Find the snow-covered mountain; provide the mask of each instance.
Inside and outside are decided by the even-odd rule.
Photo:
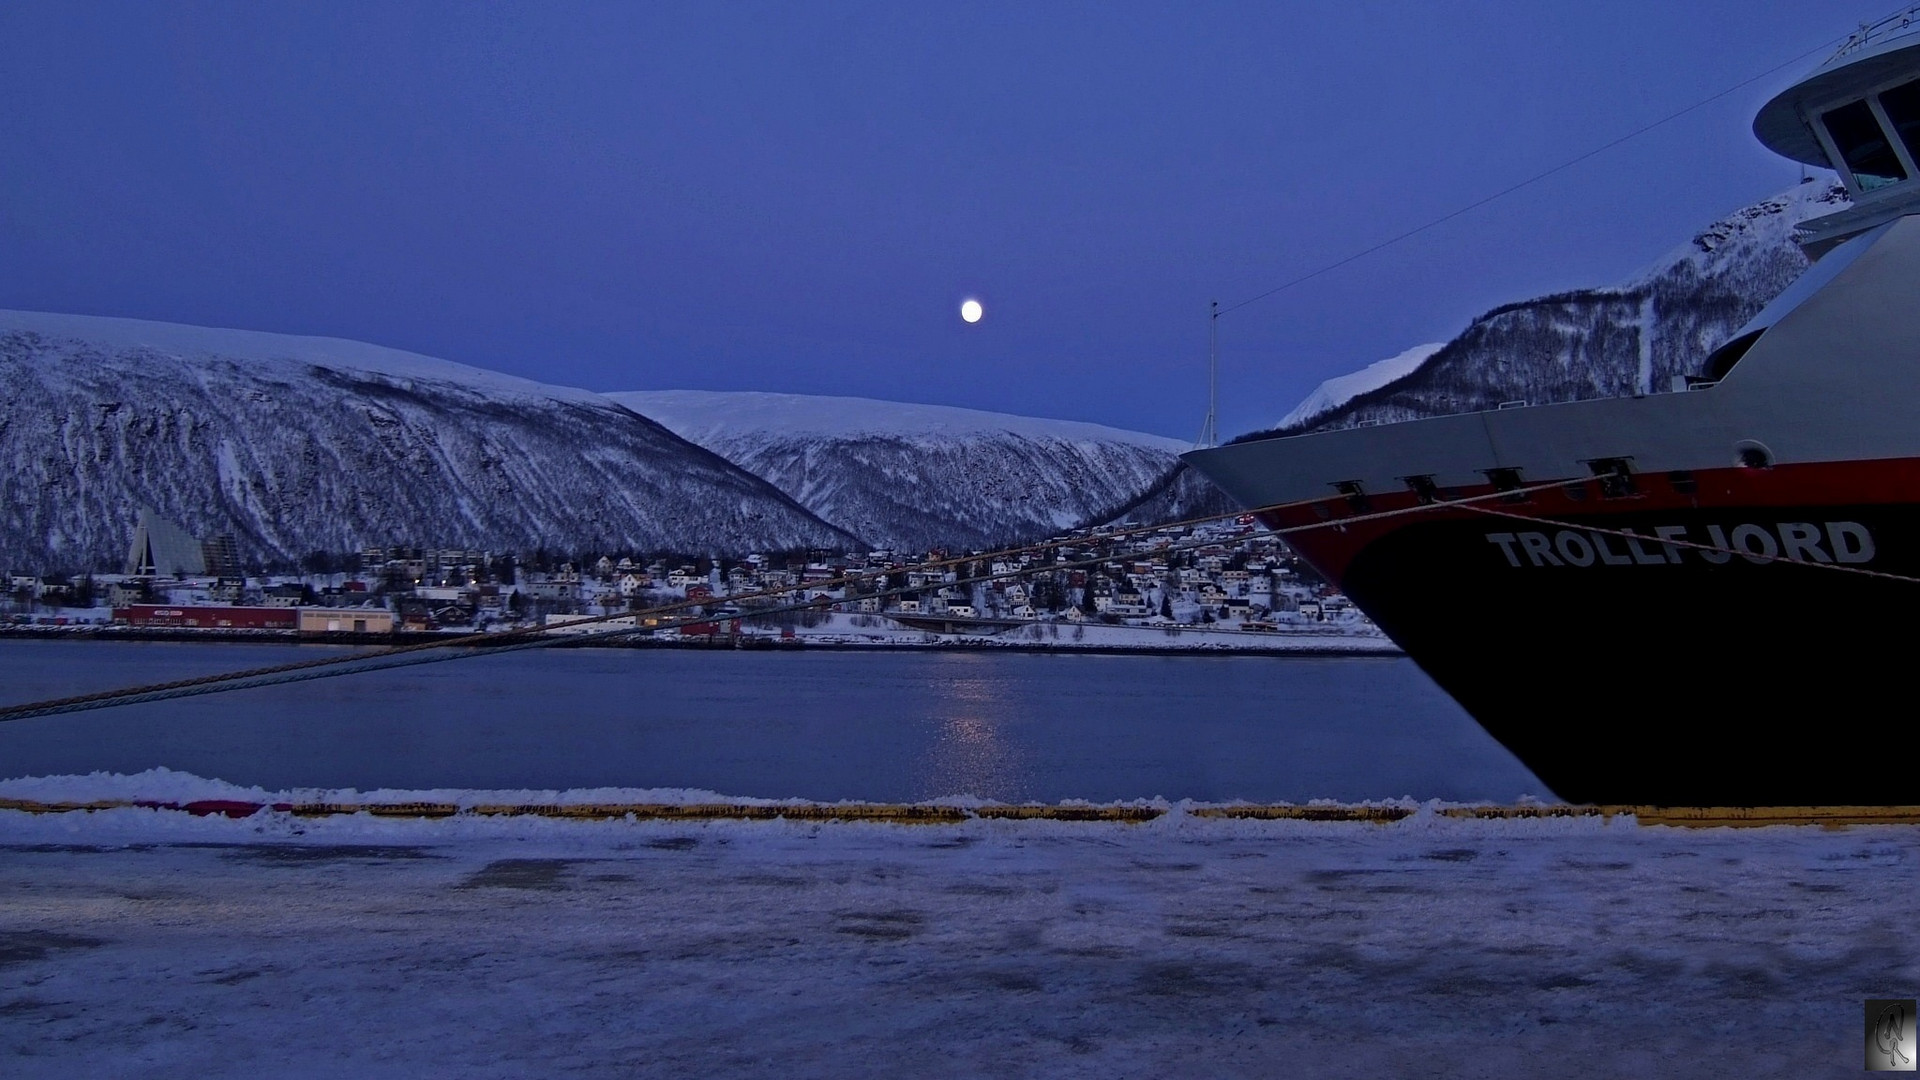
[[[0,311],[0,515],[0,567],[28,570],[116,566],[124,556],[139,507],[148,504],[200,536],[233,533],[245,558],[284,563],[316,550],[338,552],[387,543],[515,551],[676,550],[717,552],[856,544],[856,538],[823,522],[770,485],[602,396],[357,342],[82,316]]]
[[[1242,508],[1208,479],[1182,462],[1170,470],[1154,485],[1129,502],[1095,523],[1117,525],[1129,524],[1148,525],[1176,522],[1196,518],[1236,513]]]
[[[1364,390],[1326,411],[1296,409],[1277,430],[1293,433],[1488,409],[1516,400],[1537,404],[1619,396],[1665,389],[1676,374],[1702,374],[1709,354],[1805,270],[1809,262],[1791,239],[1796,223],[1846,207],[1845,191],[1829,181],[1807,181],[1782,194],[1744,208],[1720,220],[1628,282],[1613,288],[1580,290],[1504,305],[1475,319],[1464,332],[1391,381]],[[1345,378],[1356,379],[1382,366],[1378,364]]]
[[[1393,357],[1378,361],[1358,371],[1325,380],[1280,421],[1278,427],[1289,428],[1313,420],[1363,394],[1387,385],[1409,374],[1442,348],[1445,343],[1431,343],[1413,347]]]
[[[769,481],[825,520],[883,546],[906,550],[980,547],[1035,538],[1115,516],[1160,489],[1182,468],[1176,455],[1189,447],[1178,440],[1080,422],[1049,420],[941,406],[895,403],[855,398],[738,392],[664,391],[609,394],[615,400]]]

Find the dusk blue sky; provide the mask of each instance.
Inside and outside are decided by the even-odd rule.
[[[10,1],[0,8],[0,306],[357,338],[586,389],[742,389],[856,395],[1095,421],[1192,439],[1206,410],[1206,303],[1238,301],[1498,190],[1831,41],[1894,5],[1837,0],[1568,3],[1281,3],[93,4]],[[1495,303],[1629,276],[1721,213],[1794,184],[1801,170],[1752,141],[1752,111],[1822,57],[1808,57],[1668,126],[1403,244],[1228,315],[1221,322],[1222,434],[1268,426],[1322,379],[1454,333]],[[969,294],[988,309],[977,327],[957,317]]]

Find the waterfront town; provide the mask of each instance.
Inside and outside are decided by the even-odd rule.
[[[0,625],[19,629],[341,636],[491,632],[546,627],[557,633],[624,631],[628,638],[737,644],[852,637],[1057,638],[1061,627],[1099,626],[1254,635],[1378,635],[1356,609],[1249,518],[1148,530],[1123,527],[1084,528],[1017,551],[960,553],[895,551],[762,553],[736,558],[600,553],[585,556],[521,555],[452,548],[372,547],[347,555],[315,553],[281,573],[241,565],[232,537],[197,538],[153,511],[141,511],[125,564],[113,570],[48,575],[9,574]]]

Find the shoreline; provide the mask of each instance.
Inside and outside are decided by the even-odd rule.
[[[858,652],[900,650],[1115,655],[1231,655],[1316,658],[1404,658],[1406,654],[1386,638],[1359,638],[1340,643],[1319,640],[1311,644],[1232,644],[1204,642],[1184,645],[1113,643],[1080,644],[964,638],[945,640],[816,640],[827,635],[811,635],[790,640],[763,638],[661,640],[649,637],[620,641],[557,641],[549,648],[676,649],[802,653],[816,651]],[[82,626],[0,626],[0,640],[64,640],[322,645],[381,647],[430,644],[439,639],[467,637],[465,633],[417,632],[370,633],[261,630],[108,627]],[[1275,633],[1261,638],[1296,639],[1308,636]],[[501,646],[525,640],[501,634]],[[497,646],[484,640],[466,647],[482,649]]]

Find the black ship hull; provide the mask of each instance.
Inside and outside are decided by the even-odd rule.
[[[1920,176],[1906,190],[1813,222],[1826,254],[1702,362],[1712,380],[1658,392],[1467,412],[1259,439],[1194,451],[1185,457],[1245,506],[1263,509],[1299,552],[1342,589],[1560,798],[1585,803],[1685,806],[1920,805],[1901,735],[1912,709],[1911,613],[1920,607],[1920,407]],[[1889,63],[1920,78],[1920,42],[1853,69],[1842,65],[1813,80],[1808,103],[1825,106],[1848,85],[1864,99],[1887,81]]]
[[[1898,461],[1633,478],[1634,489],[1608,497],[1597,480],[1468,507],[1434,506],[1387,520],[1339,524],[1362,509],[1339,499],[1268,516],[1278,527],[1314,526],[1289,538],[1303,556],[1336,583],[1434,679],[1561,798],[1580,803],[1684,805],[1920,805],[1906,740],[1920,672],[1913,649],[1920,580],[1920,462]]]

